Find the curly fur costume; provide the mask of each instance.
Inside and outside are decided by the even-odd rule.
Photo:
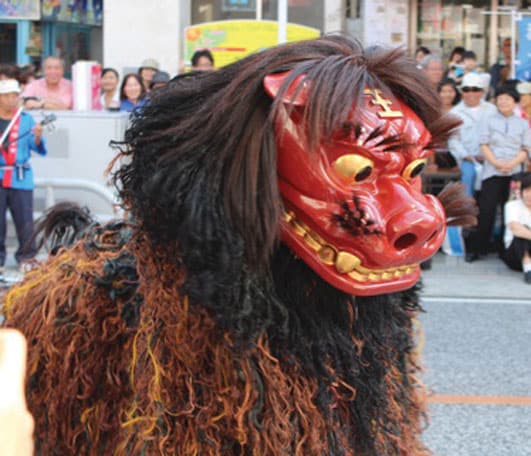
[[[39,455],[163,454],[188,455],[232,454],[255,455],[421,455],[429,453],[419,439],[425,417],[423,388],[416,376],[419,368],[415,354],[412,320],[420,309],[415,290],[356,298],[329,285],[278,240],[282,205],[277,186],[273,122],[275,106],[263,91],[262,80],[269,73],[292,70],[308,74],[315,85],[306,113],[311,141],[323,141],[342,120],[354,100],[337,91],[338,85],[356,94],[368,83],[387,85],[415,110],[438,140],[456,124],[439,116],[435,95],[400,50],[362,49],[358,43],[337,36],[271,49],[213,73],[182,78],[158,94],[135,117],[121,149],[133,159],[116,173],[124,202],[134,221],[89,226],[74,246],[56,249],[56,255],[33,271],[4,298],[7,325],[21,329],[29,340],[27,401],[36,421],[36,447]],[[444,194],[455,222],[468,217],[471,209],[456,189]],[[63,225],[55,240],[73,235]],[[337,83],[333,88],[325,81],[333,76]]]

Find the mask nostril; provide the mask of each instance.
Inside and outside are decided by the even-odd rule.
[[[394,246],[396,250],[403,250],[409,247],[414,244],[417,240],[417,236],[413,234],[409,233],[408,233],[401,236],[394,242]]]

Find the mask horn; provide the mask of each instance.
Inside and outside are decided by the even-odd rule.
[[[282,96],[282,101],[287,104],[291,104],[295,106],[304,106],[307,98],[309,87],[308,81],[304,81],[305,75],[300,75],[293,80]],[[263,82],[266,93],[272,98],[276,98],[282,86],[291,73],[292,72],[285,72],[283,73],[277,73],[268,75],[265,77]]]

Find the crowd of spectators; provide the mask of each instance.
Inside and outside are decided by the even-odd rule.
[[[531,148],[531,82],[510,79],[511,57],[511,39],[505,39],[502,43],[501,53],[503,58],[486,72],[478,65],[477,56],[473,51],[458,47],[453,50],[446,65],[437,54],[424,47],[417,49],[415,56],[418,68],[425,72],[428,80],[438,91],[443,112],[460,118],[462,123],[449,139],[446,151],[437,151],[436,172],[441,174],[441,168],[448,168],[453,174],[457,171],[468,195],[477,199],[479,209],[478,226],[474,229],[465,231],[466,262],[474,262],[495,250],[510,268],[523,270],[525,281],[531,284],[531,260],[530,237],[531,203],[518,204],[518,210],[508,211],[504,208],[514,206],[511,200],[523,201],[522,197],[524,186],[526,195],[530,194]]]
[[[0,79],[14,79],[18,81],[23,92],[22,95],[26,109],[69,110],[73,108],[73,89],[72,82],[65,78],[65,70],[63,61],[57,57],[49,56],[42,62],[42,71],[38,71],[33,65],[19,67],[13,64],[0,64]],[[158,61],[152,58],[148,58],[142,61],[136,73],[127,73],[121,78],[118,70],[114,68],[104,68],[101,73],[101,96],[100,101],[102,109],[129,112],[144,104],[151,91],[162,87],[171,81],[170,73],[161,70]],[[214,69],[214,59],[212,53],[206,48],[195,52],[191,60],[191,71],[209,71]]]

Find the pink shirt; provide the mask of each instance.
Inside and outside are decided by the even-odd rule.
[[[72,109],[73,103],[73,90],[71,81],[63,78],[55,89],[50,89],[46,83],[45,78],[36,80],[27,85],[22,96],[35,96],[47,99],[59,101],[67,106],[67,109]]]

